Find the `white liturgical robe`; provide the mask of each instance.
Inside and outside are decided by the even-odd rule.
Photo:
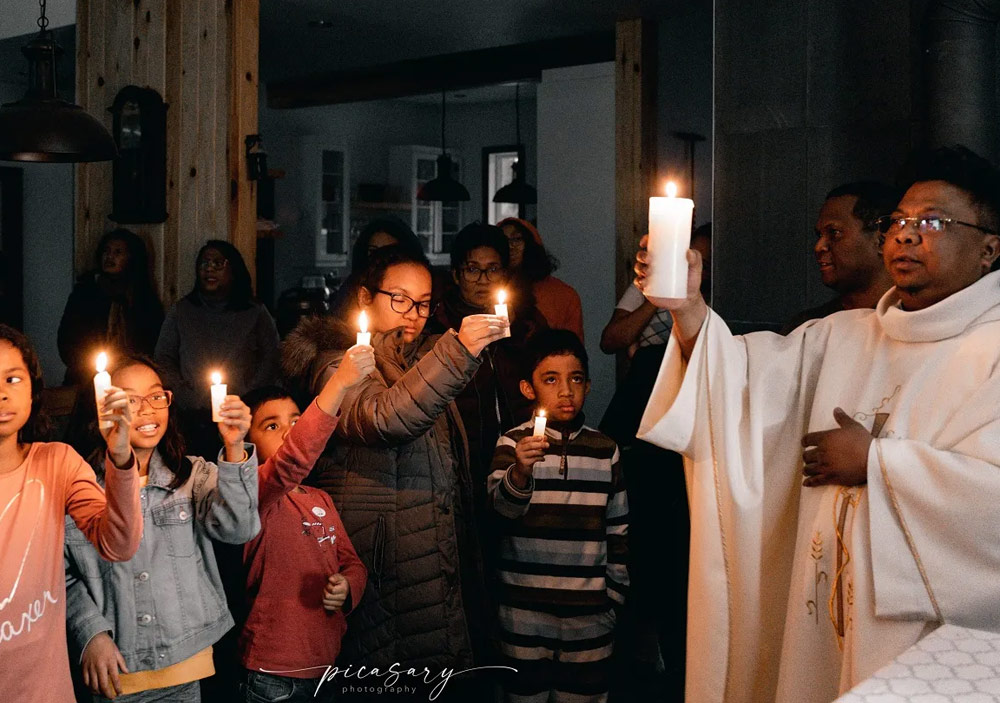
[[[716,313],[709,312],[688,363],[672,337],[640,427],[640,438],[684,454],[692,521],[688,621],[687,700],[693,703],[826,703],[876,671],[943,622],[1000,633],[1000,273],[993,273],[926,310],[902,311],[893,288],[874,310],[849,310],[806,323],[786,337],[764,332],[734,337]],[[801,437],[808,432],[837,428],[833,410],[838,406],[874,433],[867,461],[867,486],[802,487]]]

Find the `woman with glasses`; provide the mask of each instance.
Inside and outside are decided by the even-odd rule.
[[[582,307],[580,296],[573,287],[552,275],[560,264],[545,248],[537,229],[527,220],[511,217],[497,223],[509,241],[510,253],[510,269],[513,276],[531,289],[539,311],[551,328],[574,331],[583,342],[584,337]]]
[[[395,663],[404,667],[463,670],[480,661],[485,641],[483,589],[471,501],[472,483],[463,423],[453,401],[479,369],[484,349],[504,336],[507,324],[495,315],[474,315],[462,320],[458,328],[437,336],[424,333],[433,310],[431,269],[425,258],[397,247],[385,247],[372,256],[358,292],[358,304],[368,317],[377,370],[347,394],[341,405],[341,418],[323,457],[316,464],[311,480],[331,494],[354,546],[369,572],[368,588],[351,616],[338,665],[358,664],[385,669]],[[288,337],[283,348],[282,368],[291,381],[315,395],[356,340],[358,325],[331,316],[305,319]]]
[[[145,357],[121,358],[111,373],[112,385],[125,391],[131,411],[130,444],[137,463],[141,486],[140,501],[144,525],[140,547],[130,561],[112,563],[102,560],[71,519],[67,519],[65,547],[67,570],[67,630],[81,655],[82,677],[99,702],[111,698],[128,703],[149,701],[200,702],[199,681],[214,674],[212,647],[234,624],[227,607],[212,540],[241,545],[261,529],[257,509],[257,458],[253,445],[243,443],[251,421],[250,411],[238,396],[228,395],[222,405],[218,430],[225,444],[216,464],[197,456],[186,456],[184,440],[171,414],[173,396],[156,365]],[[103,461],[92,462],[103,484]]]
[[[163,369],[165,383],[174,391],[177,409],[190,445],[200,453],[211,454],[219,447],[210,412],[209,373],[219,371],[232,392],[239,394],[274,382],[277,374],[279,338],[274,322],[266,308],[253,300],[250,274],[238,250],[228,242],[211,240],[202,247],[195,262],[195,285],[192,291],[173,306],[167,314],[156,346],[155,357]]]

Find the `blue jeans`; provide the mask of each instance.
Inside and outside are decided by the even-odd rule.
[[[333,703],[335,682],[327,682],[316,691],[321,678],[307,679],[294,678],[254,671],[247,671],[243,687],[246,703]]]
[[[201,699],[200,692],[200,681],[195,681],[190,683],[165,688],[153,689],[132,694],[120,696],[114,699],[114,703],[200,703]],[[95,694],[94,700],[99,703],[111,703],[111,700]]]

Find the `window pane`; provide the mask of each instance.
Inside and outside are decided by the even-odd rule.
[[[442,209],[442,232],[457,232],[460,228],[459,222],[460,218],[459,211],[461,210],[457,207],[448,207],[446,204]]]
[[[419,207],[417,211],[417,233],[426,233],[431,231],[432,227],[431,219],[432,208],[428,207]]]
[[[322,178],[322,201],[339,203],[342,198],[342,177],[339,175],[334,175],[324,174]]]
[[[436,161],[429,159],[417,159],[417,181],[427,181],[433,179],[436,174]]]
[[[339,151],[331,151],[325,150],[322,153],[323,169],[323,173],[341,173],[343,169],[343,153]]]

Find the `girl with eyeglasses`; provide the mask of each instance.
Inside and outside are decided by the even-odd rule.
[[[80,656],[84,683],[94,692],[96,701],[114,699],[128,703],[163,701],[188,703],[200,701],[200,680],[214,674],[212,647],[233,625],[212,544],[213,540],[239,545],[253,538],[261,528],[258,514],[257,458],[254,446],[243,442],[251,421],[250,409],[235,395],[226,396],[217,428],[225,444],[216,463],[185,454],[185,441],[172,418],[173,397],[156,365],[145,357],[128,357],[119,361],[111,373],[112,384],[126,392],[132,418],[129,441],[138,465],[143,532],[139,549],[130,560],[113,564],[103,560],[70,520],[66,524],[67,627]],[[102,483],[104,473],[97,467]]]
[[[274,382],[277,375],[279,338],[275,324],[266,308],[253,300],[250,274],[239,251],[227,241],[211,240],[200,249],[195,264],[195,284],[193,290],[168,311],[155,349],[155,359],[162,368],[166,385],[174,390],[176,409],[189,445],[198,453],[213,454],[218,448],[218,440],[211,420],[208,375],[212,370],[221,370],[230,391],[241,394]]]
[[[377,370],[344,397],[335,434],[313,471],[312,482],[330,493],[353,543],[369,574],[368,587],[351,617],[338,667],[352,663],[384,668],[396,663],[417,669],[451,667],[459,671],[481,660],[485,633],[482,578],[471,502],[472,486],[464,427],[453,401],[479,369],[484,349],[504,336],[507,324],[493,314],[467,316],[457,328],[440,335],[425,335],[425,324],[433,312],[431,268],[424,257],[393,246],[374,252],[358,292],[358,303],[369,318]],[[285,375],[315,395],[356,340],[357,321],[325,317],[304,320],[285,340],[282,363]]]

